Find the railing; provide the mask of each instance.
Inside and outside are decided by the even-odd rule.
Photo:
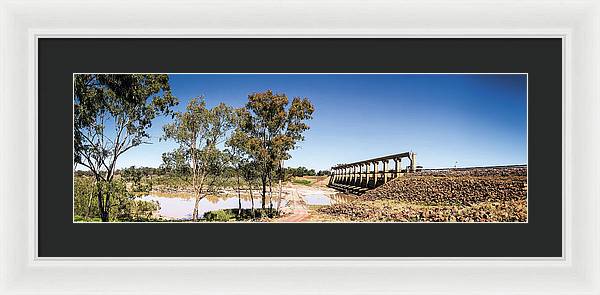
[[[344,190],[349,190],[360,193],[368,189],[376,187],[387,182],[392,179],[400,176],[404,173],[412,172],[416,172],[416,154],[412,152],[403,153],[370,159],[347,164],[339,164],[331,168],[331,174],[329,186]],[[408,158],[410,164],[403,169],[402,166],[402,158]],[[390,169],[389,161],[394,161],[394,169]]]

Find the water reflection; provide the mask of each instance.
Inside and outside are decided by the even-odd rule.
[[[159,203],[160,207],[158,214],[169,219],[186,220],[192,219],[192,214],[194,207],[195,201],[191,193],[177,192],[179,193],[168,193],[152,192],[151,194],[141,197],[142,200],[149,201],[155,201]],[[207,212],[223,209],[235,209],[239,207],[237,194],[233,194],[229,193],[224,195],[208,195],[201,200],[198,207],[200,218]],[[354,198],[343,194],[329,194],[311,191],[312,192],[302,192],[302,198],[307,205],[329,205],[339,203],[348,202]],[[249,194],[242,194],[242,208],[247,209],[252,208],[252,202]],[[262,204],[260,195],[254,197],[254,208],[261,208]],[[286,196],[288,196],[288,192],[283,192],[283,199],[281,202],[281,208],[287,206]],[[277,208],[277,197],[273,196],[273,206]],[[266,201],[266,206],[269,206],[269,197]]]
[[[142,197],[141,199],[147,201],[156,201],[160,204],[159,215],[165,217],[175,219],[192,219],[192,214],[195,202],[194,198],[189,194],[177,194],[177,196],[167,196],[163,193],[159,194],[153,192],[153,193]],[[222,196],[208,195],[199,202],[198,208],[200,217],[204,215],[205,212],[223,209],[234,209],[239,207],[238,197],[233,195]],[[252,203],[250,197],[246,196],[242,196],[242,208],[252,208]],[[254,199],[254,208],[260,208],[262,203],[260,199]]]

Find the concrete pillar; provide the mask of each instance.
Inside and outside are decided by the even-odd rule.
[[[363,179],[364,187],[366,187],[368,182],[369,176],[368,174],[370,166],[369,167],[369,163],[363,163],[364,167],[364,169],[363,174],[364,172]]]
[[[369,185],[370,171],[370,167],[371,163],[369,162],[368,162],[366,164],[366,183],[365,187],[368,187]]]
[[[378,161],[374,161],[373,164],[374,162],[374,166],[373,175],[374,183],[373,187],[376,187],[378,179]]]
[[[330,186],[333,182],[334,176],[335,175],[334,173],[334,169],[331,169],[330,178],[328,183]]]
[[[411,172],[416,172],[416,153],[411,153]]]
[[[344,167],[344,184],[347,184],[348,183],[349,175],[349,167]]]
[[[362,187],[363,185],[363,170],[362,168],[364,164],[362,163],[360,163],[359,165],[358,163],[359,171],[358,186]]]
[[[356,181],[356,165],[352,165],[352,177],[351,184],[354,185],[355,185]]]
[[[348,166],[347,169],[347,184],[350,184],[351,182],[351,166]]]
[[[402,165],[401,158],[397,158],[393,161],[395,161],[395,165],[396,169],[395,177],[399,177],[402,170]]]
[[[388,179],[388,174],[389,166],[388,168],[389,159],[388,161],[387,159],[382,161],[383,163],[383,179],[384,183],[387,183]]]

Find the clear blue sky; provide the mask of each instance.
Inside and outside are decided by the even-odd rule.
[[[183,110],[191,97],[204,95],[210,108],[222,101],[237,108],[243,106],[249,93],[270,90],[287,94],[290,99],[297,96],[309,98],[315,106],[314,119],[309,122],[311,128],[285,165],[289,167],[303,166],[317,170],[327,169],[338,163],[347,163],[390,154],[412,151],[417,152],[417,162],[426,168],[451,167],[457,162],[459,167],[513,164],[527,164],[526,140],[527,130],[527,78],[525,74],[419,74],[412,74],[170,74],[170,82],[173,93],[181,101],[175,110]],[[173,149],[175,145],[171,142],[158,141],[167,118],[162,117],[155,120],[150,131],[152,144],[137,147],[125,153],[118,161],[117,167],[142,166],[159,167],[162,153]]]

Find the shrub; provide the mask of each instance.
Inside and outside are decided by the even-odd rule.
[[[158,203],[140,200],[137,196],[127,191],[124,183],[120,180],[115,179],[111,184],[103,183],[103,192],[111,191],[110,221],[129,221],[148,220],[152,219],[153,213],[159,209]],[[93,178],[84,176],[80,177],[76,176],[74,182],[74,221],[95,221],[94,219],[100,216],[97,201],[97,185]]]
[[[221,221],[219,222],[234,220],[244,221],[248,221],[260,219],[265,218],[273,218],[278,216],[279,214],[277,210],[274,210],[258,208],[254,209],[254,213],[252,213],[252,210],[244,207],[241,211],[241,215],[238,215],[238,208],[234,209],[226,209],[211,211],[204,214],[205,221]]]
[[[309,180],[301,178],[294,178],[292,182],[295,184],[305,185],[308,186],[312,184],[313,183]]]
[[[231,211],[227,210],[218,210],[214,211],[210,211],[205,213],[203,218],[207,221],[218,221],[223,222],[228,221],[231,219],[235,218],[235,216]]]

